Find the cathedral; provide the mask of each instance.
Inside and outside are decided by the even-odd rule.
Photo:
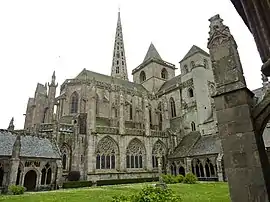
[[[175,175],[193,172],[201,181],[226,181],[221,144],[218,133],[214,101],[212,97],[215,92],[214,78],[210,56],[206,51],[194,45],[190,49],[180,62],[181,75],[175,75],[176,67],[162,58],[153,44],[151,43],[141,64],[132,70],[133,82],[128,80],[128,76],[120,14],[118,11],[118,15],[111,70],[111,75],[105,75],[84,69],[74,78],[66,79],[60,87],[60,94],[56,95],[57,85],[55,71],[52,76],[51,82],[45,85],[38,83],[33,99],[29,98],[26,111],[24,130],[14,130],[13,120],[8,129],[0,131],[0,144],[5,144],[9,140],[8,149],[1,148],[0,155],[4,157],[0,161],[0,181],[1,185],[10,184],[22,184],[30,190],[36,190],[43,186],[49,186],[62,183],[67,180],[67,176],[70,171],[79,171],[81,180],[96,182],[104,180],[110,180],[146,178],[156,178],[159,174],[159,168],[164,173]],[[253,92],[259,97],[263,96],[263,87]],[[269,81],[264,81],[266,87]]]

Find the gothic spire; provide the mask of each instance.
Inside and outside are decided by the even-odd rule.
[[[114,77],[125,80],[128,80],[128,78],[126,62],[125,54],[123,36],[121,22],[120,13],[120,9],[118,12],[118,18],[116,31],[114,47],[113,58],[111,72],[111,76]]]
[[[53,71],[52,79],[51,80],[51,84],[48,83],[49,87],[56,87],[59,85],[55,83],[56,80],[55,71]]]

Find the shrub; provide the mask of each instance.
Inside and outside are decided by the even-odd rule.
[[[67,177],[68,179],[68,181],[79,181],[80,177],[80,172],[78,171],[70,171]]]
[[[168,175],[162,175],[162,177],[163,181],[167,184],[174,184],[178,182],[176,177],[170,174],[166,174]]]
[[[182,183],[184,181],[185,177],[182,175],[177,175],[175,178],[177,182],[178,183]]]
[[[113,198],[112,202],[180,202],[181,200],[181,198],[173,193],[171,189],[161,189],[160,187],[146,186],[138,193],[134,195],[128,196],[121,195],[119,196],[113,197]]]
[[[14,195],[20,195],[24,194],[24,193],[26,190],[26,188],[22,186],[16,185],[10,185],[12,186],[8,186],[10,187],[8,188],[10,192]]]
[[[158,178],[134,178],[132,179],[119,179],[103,180],[98,180],[97,182],[97,186],[108,185],[124,184],[135,183],[153,182],[159,181],[158,180]]]
[[[64,182],[63,184],[63,188],[65,189],[70,188],[77,188],[84,187],[88,187],[92,186],[92,182],[90,181],[72,181],[68,182]]]
[[[184,183],[189,184],[195,184],[196,183],[198,179],[197,178],[194,174],[190,173],[189,173],[185,176],[184,181]]]

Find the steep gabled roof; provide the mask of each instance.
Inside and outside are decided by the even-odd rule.
[[[184,57],[180,62],[181,62],[186,59],[197,53],[200,53],[208,57],[210,56],[207,52],[195,45],[193,45],[186,55]]]
[[[152,44],[154,43],[151,43],[148,50],[146,55],[143,61],[144,62],[151,58],[153,58],[157,59],[162,60],[162,59],[159,54],[154,45]]]

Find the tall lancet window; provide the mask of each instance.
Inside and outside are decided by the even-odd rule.
[[[78,107],[79,97],[77,92],[75,92],[71,95],[71,99],[70,103],[71,101],[70,106],[70,113],[78,113]]]

